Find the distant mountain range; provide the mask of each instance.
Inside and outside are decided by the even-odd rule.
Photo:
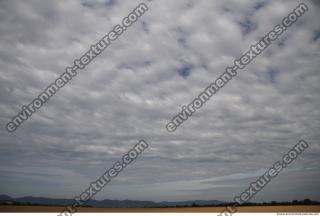
[[[103,208],[132,208],[155,207],[163,207],[180,206],[203,205],[214,205],[226,203],[224,202],[216,200],[193,200],[189,201],[167,202],[168,201],[162,202],[145,201],[127,200],[113,200],[107,199],[99,201],[94,199],[87,201],[86,206],[89,206]],[[72,199],[60,199],[40,197],[32,197],[32,196],[17,198],[13,198],[9,196],[5,195],[0,195],[0,204],[3,203],[11,204],[12,203],[26,204],[41,205],[64,206],[73,204],[74,200]]]

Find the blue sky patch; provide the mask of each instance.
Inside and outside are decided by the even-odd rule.
[[[190,66],[185,66],[183,67],[179,69],[178,68],[178,72],[177,70],[178,74],[184,78],[188,78],[186,77],[190,76],[192,69]]]
[[[313,40],[315,41],[319,39],[320,37],[320,30],[316,30],[318,31],[315,31],[313,35],[314,35]]]
[[[267,71],[269,80],[273,83],[275,83],[276,76],[278,75],[279,71],[278,70],[274,68],[271,68]]]

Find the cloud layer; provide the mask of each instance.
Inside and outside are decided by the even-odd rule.
[[[16,196],[30,195],[71,198],[79,193],[92,181],[96,179],[138,141],[142,138],[149,142],[150,148],[106,187],[96,198],[162,200],[216,199],[231,200],[302,138],[310,143],[310,148],[282,174],[256,196],[256,200],[287,200],[308,198],[320,200],[319,185],[320,128],[319,67],[320,44],[319,5],[316,1],[305,1],[310,10],[270,47],[216,95],[199,111],[172,134],[166,131],[165,124],[211,82],[217,78],[223,70],[277,24],[298,5],[299,1],[209,1],[205,0],[153,1],[148,3],[149,11],[116,41],[14,133],[10,134],[4,128],[5,124],[20,111],[21,107],[29,103],[94,43],[121,21],[140,2],[107,0],[87,1],[15,1],[0,1],[0,122],[3,126],[1,131],[0,160],[0,193]]]

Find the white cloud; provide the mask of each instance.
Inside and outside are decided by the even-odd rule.
[[[319,40],[313,40],[315,32],[319,30],[317,5],[313,2],[307,2],[311,10],[306,14],[264,53],[253,62],[173,134],[166,133],[165,125],[185,104],[189,103],[228,66],[262,36],[270,30],[297,5],[299,1],[269,1],[257,10],[257,1],[168,1],[148,2],[149,11],[98,57],[13,134],[1,130],[0,161],[0,172],[7,173],[1,181],[1,192],[14,196],[29,195],[42,195],[60,197],[71,197],[78,194],[90,181],[96,178],[142,138],[150,142],[151,148],[100,193],[96,198],[143,199],[155,200],[176,199],[231,199],[237,193],[234,189],[235,182],[226,180],[218,193],[203,192],[201,183],[203,179],[219,178],[237,173],[250,173],[267,168],[300,139],[306,139],[310,144],[310,149],[293,166],[312,168],[318,165],[320,152],[319,139]],[[124,17],[138,4],[134,1],[27,1],[7,1],[0,2],[0,45],[2,49],[0,53],[0,121],[3,125],[20,110],[21,106],[30,102],[70,65]],[[308,175],[319,177],[319,171],[296,173],[295,180],[291,180],[288,189],[299,183],[302,187],[287,195],[289,197],[320,199],[316,182],[307,183]],[[156,192],[149,196],[147,188],[138,192],[129,187],[136,184],[154,186]],[[194,192],[178,191],[180,187],[170,182],[192,181],[188,189]],[[192,69],[188,77],[183,77],[176,71],[189,65]],[[261,193],[261,200],[277,199],[277,193]],[[50,179],[33,173],[52,175],[57,181],[53,187]],[[242,23],[249,20],[252,28],[247,34]],[[219,184],[210,181],[205,187],[213,188]],[[170,184],[169,188],[162,188],[169,194],[159,191],[160,186]],[[19,188],[9,181],[13,178],[19,182]],[[242,181],[238,191],[247,183]],[[275,70],[275,74],[270,74],[270,69]]]

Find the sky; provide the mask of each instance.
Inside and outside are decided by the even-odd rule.
[[[145,139],[151,146],[93,198],[98,199],[125,199],[159,201],[196,200],[231,200],[245,189],[295,144],[303,138],[311,145],[306,151],[267,186],[254,197],[253,201],[288,201],[307,198],[320,201],[319,168],[320,144],[320,79],[319,68],[320,46],[319,3],[315,1],[304,1],[310,10],[305,14],[262,54],[251,63],[215,95],[198,111],[173,133],[167,132],[165,127],[169,120],[180,111],[182,106],[189,103],[252,45],[273,28],[302,1],[222,0],[217,1],[201,0],[155,0],[146,3],[149,9],[142,17],[99,56],[95,59],[47,103],[13,133],[5,131],[5,124],[21,110],[22,106],[28,104],[78,58],[133,10],[140,2],[129,0],[109,0],[31,1],[1,0],[0,5],[0,179],[0,193],[15,197],[28,196],[41,196],[57,198],[73,198],[87,188],[89,183],[97,179],[141,139]]]

